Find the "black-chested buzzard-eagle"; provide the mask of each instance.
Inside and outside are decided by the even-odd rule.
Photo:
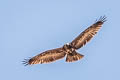
[[[106,21],[106,17],[105,16],[101,16],[99,20],[98,20],[84,31],[76,38],[71,42],[66,44],[63,46],[62,47],[50,50],[48,50],[29,59],[25,59],[23,62],[23,64],[28,65],[36,64],[49,63],[65,57],[66,55],[66,62],[71,62],[79,60],[82,58],[83,58],[84,55],[80,54],[77,52],[75,51],[85,45],[88,41],[90,41],[92,37],[96,34],[101,27],[104,22]]]

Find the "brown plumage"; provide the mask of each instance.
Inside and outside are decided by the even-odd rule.
[[[65,55],[67,55],[66,58],[66,62],[71,62],[79,60],[79,59],[83,58],[84,55],[77,53],[76,50],[84,46],[87,42],[91,40],[94,35],[96,34],[101,27],[104,22],[106,21],[106,17],[104,16],[102,17],[100,17],[100,19],[94,23],[94,24],[89,27],[84,31],[76,38],[70,43],[64,45],[63,47],[55,49],[50,50],[43,52],[40,54],[39,54],[36,56],[29,59],[25,59],[23,62],[23,64],[28,65],[36,64],[49,63],[65,57]]]
[[[39,62],[39,64],[53,62],[54,61],[62,58],[66,55],[63,49],[61,48],[56,48],[58,49],[49,50],[37,55],[37,56],[34,57],[29,60],[29,64],[38,64]]]

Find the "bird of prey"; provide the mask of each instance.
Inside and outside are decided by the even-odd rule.
[[[106,16],[102,16],[97,20],[95,20],[97,21],[85,30],[77,37],[71,42],[66,44],[59,48],[54,49],[45,51],[29,59],[25,59],[23,62],[23,64],[28,65],[39,64],[48,63],[64,58],[66,55],[66,62],[73,62],[79,60],[85,56],[81,54],[80,54],[77,52],[75,51],[77,50],[84,46],[87,42],[89,42],[92,38],[98,31],[101,27],[102,25],[106,20]]]

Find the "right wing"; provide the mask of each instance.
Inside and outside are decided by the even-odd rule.
[[[88,41],[90,41],[93,37],[98,31],[101,27],[104,22],[106,21],[106,17],[104,15],[103,17],[99,17],[101,18],[95,23],[89,27],[84,31],[76,38],[70,43],[73,48],[78,49],[85,45]]]

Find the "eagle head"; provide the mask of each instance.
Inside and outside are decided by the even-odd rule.
[[[68,50],[66,49],[71,49],[72,48],[70,44],[71,43],[66,43],[63,47],[63,49]]]

